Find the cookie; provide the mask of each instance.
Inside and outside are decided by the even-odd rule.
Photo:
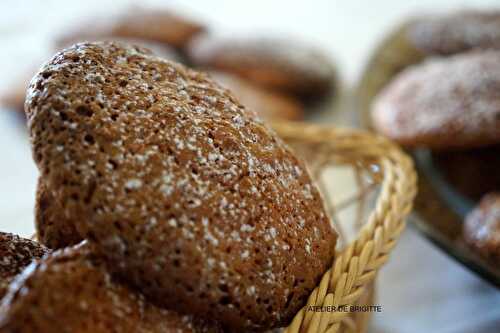
[[[40,333],[63,332],[136,332],[140,333],[171,332],[219,332],[217,328],[201,322],[189,316],[182,316],[172,311],[161,309],[146,302],[141,295],[133,292],[124,286],[114,281],[100,261],[91,252],[87,243],[55,252],[24,271],[22,275],[13,282],[13,286],[5,297],[0,307],[0,331],[5,332],[36,332]]]
[[[408,37],[417,50],[427,55],[450,55],[474,49],[500,49],[500,11],[496,10],[463,10],[443,15],[431,15],[415,19],[411,27],[408,31]]]
[[[293,97],[276,92],[269,91],[261,88],[250,82],[246,81],[228,73],[211,71],[210,75],[217,83],[230,90],[239,101],[245,106],[259,114],[262,118],[272,120],[301,120],[304,116],[304,107],[298,100]]]
[[[203,25],[190,19],[181,16],[169,10],[163,9],[148,9],[140,7],[130,7],[125,11],[110,17],[93,18],[90,22],[84,22],[56,39],[56,45],[59,47],[65,47],[77,41],[95,41],[104,38],[114,37],[132,39],[147,40],[165,44],[178,50],[182,50],[193,37],[206,30]]]
[[[500,145],[494,145],[485,147],[466,150],[462,150],[442,151],[432,152],[432,161],[446,181],[461,194],[473,201],[479,201],[486,193],[495,191],[500,189],[500,173],[497,171],[500,170]]]
[[[225,38],[208,35],[200,35],[191,42],[187,49],[188,56],[193,64],[211,69],[228,72],[246,79],[259,86],[308,99],[320,98],[331,93],[334,88],[335,76],[333,64],[323,53],[313,47],[290,40],[266,38],[253,38],[237,37]]]
[[[500,87],[500,51],[475,51],[454,56],[427,60],[422,64],[411,67],[399,74],[380,94],[373,103],[372,117],[375,128],[381,133],[407,147],[426,147],[441,149],[475,147],[500,143],[500,96],[497,92]]]
[[[8,233],[0,232],[0,301],[7,291],[10,283],[21,271],[33,261],[39,259],[50,251],[43,246],[34,241],[20,237],[16,235]]]
[[[44,183],[68,220],[73,221],[78,232],[93,243],[113,271],[162,306],[220,321],[230,331],[262,330],[287,323],[304,304],[308,296],[333,260],[336,235],[326,215],[321,198],[302,163],[276,135],[226,89],[222,88],[205,75],[154,56],[141,48],[115,43],[82,43],[56,54],[31,81],[26,107],[34,158]]]
[[[500,12],[495,10],[462,10],[436,15],[421,15],[408,18],[394,28],[379,44],[375,49],[361,77],[357,90],[357,99],[361,108],[367,110],[375,97],[399,72],[408,67],[421,62],[430,57],[451,55],[475,49],[500,49]]]
[[[493,192],[483,197],[478,206],[467,215],[464,226],[464,238],[470,247],[480,255],[498,267],[500,264],[500,193]]]

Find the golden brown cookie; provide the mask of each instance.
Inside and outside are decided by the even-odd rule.
[[[143,49],[115,43],[82,43],[60,52],[41,69],[30,85],[26,107],[34,157],[43,181],[67,218],[75,223],[77,231],[92,241],[113,270],[159,304],[220,321],[230,331],[261,330],[287,323],[304,303],[333,258],[336,236],[325,213],[322,201],[304,166],[278,137],[230,94],[205,75],[151,55]]]
[[[94,18],[90,21],[75,27],[68,32],[57,38],[56,44],[59,48],[67,46],[75,42],[88,41],[95,41],[103,38],[112,37],[126,38],[153,41],[165,44],[181,51],[191,39],[198,34],[205,31],[205,27],[199,23],[168,10],[159,8],[151,9],[133,6],[115,16],[98,18]]]
[[[464,229],[464,237],[469,246],[482,256],[498,267],[500,264],[500,193],[493,193],[493,192],[483,197],[479,204],[466,218]]]
[[[230,38],[215,37],[210,35],[200,35],[189,44],[187,53],[192,63],[199,66],[231,73],[246,79],[260,86],[305,98],[313,99],[322,97],[332,92],[334,88],[335,76],[333,64],[324,54],[315,48],[292,41],[283,39],[234,37]]]
[[[241,103],[258,114],[265,119],[274,120],[301,120],[304,116],[304,107],[300,102],[293,97],[263,89],[250,82],[246,81],[228,73],[211,71],[209,74],[215,81],[232,92],[235,97],[239,99]]]
[[[48,249],[34,241],[20,237],[16,235],[8,233],[0,232],[0,301],[6,292],[11,281],[27,266],[35,260],[40,258],[50,251]]]
[[[141,295],[133,292],[113,280],[103,265],[90,251],[88,244],[83,244],[55,252],[34,265],[13,282],[13,286],[5,297],[0,307],[0,331],[7,333],[35,332],[40,333],[65,332],[95,333],[122,332],[152,333],[175,332],[218,332],[217,327],[212,327],[188,316],[182,316],[172,311],[164,310],[147,303]]]
[[[409,68],[398,75],[379,95],[373,103],[372,117],[375,128],[381,133],[403,145],[410,147],[423,146],[437,149],[475,147],[500,143],[500,96],[497,92],[500,88],[500,51],[475,51],[445,58],[435,58]]]

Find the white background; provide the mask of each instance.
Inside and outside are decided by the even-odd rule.
[[[147,4],[170,7],[206,22],[214,32],[223,34],[244,33],[297,37],[319,45],[327,51],[335,61],[345,86],[353,86],[370,52],[386,31],[410,14],[441,11],[452,8],[500,6],[499,1],[443,1],[431,0],[409,1],[366,1],[356,0],[330,1],[326,0],[310,1],[146,1]],[[380,275],[378,302],[383,308],[383,313],[375,314],[371,332],[416,332],[464,333],[473,332],[500,332],[500,293],[486,284],[441,253],[410,228],[404,234],[391,260]],[[128,1],[40,1],[2,0],[0,6],[0,91],[7,90],[17,77],[44,60],[51,54],[51,38],[70,24],[87,16],[117,10],[127,5]],[[28,237],[33,231],[33,205],[37,171],[32,161],[28,141],[23,126],[13,114],[0,108],[0,230],[15,232]]]

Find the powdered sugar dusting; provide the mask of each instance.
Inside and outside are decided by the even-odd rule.
[[[69,198],[63,212],[90,233],[111,262],[110,266],[154,299],[185,311],[210,311],[205,316],[240,316],[246,305],[259,310],[241,326],[257,328],[265,322],[278,322],[284,316],[293,314],[300,305],[301,294],[306,296],[332,260],[335,239],[318,193],[303,166],[280,139],[226,90],[217,85],[204,75],[146,53],[137,48],[113,43],[89,43],[77,45],[59,54],[43,68],[31,85],[28,101],[28,113],[35,157],[46,183],[56,189],[55,194]],[[211,306],[205,307],[193,301],[209,297]],[[287,300],[284,288],[293,291],[293,300]],[[308,252],[305,247],[306,240],[314,244]],[[289,279],[291,271],[296,275],[296,282]],[[309,265],[308,271],[301,268],[304,262]]]
[[[421,64],[409,68],[396,77],[393,82],[386,87],[375,101],[373,110],[375,123],[383,133],[398,140],[407,141],[413,141],[419,144],[434,144],[439,145],[439,136],[449,137],[454,136],[453,140],[457,145],[475,142],[480,140],[493,143],[500,141],[500,99],[498,93],[500,86],[500,51],[484,51],[464,54],[446,58],[439,58],[431,59]]]

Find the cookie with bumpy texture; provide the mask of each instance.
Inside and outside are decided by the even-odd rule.
[[[72,28],[57,38],[55,44],[59,47],[67,47],[70,43],[86,41],[95,41],[111,37],[151,41],[161,43],[177,49],[182,50],[192,38],[206,30],[202,24],[191,19],[178,14],[170,10],[157,8],[153,9],[133,6],[113,16],[99,17],[94,18],[89,22],[85,22]]]
[[[0,300],[7,291],[7,290],[10,283],[21,271],[33,261],[39,259],[49,252],[47,248],[34,241],[20,237],[16,235],[8,233],[0,232]]]
[[[405,146],[423,146],[437,149],[475,147],[500,143],[500,96],[497,92],[500,88],[500,51],[475,51],[444,58],[431,59],[407,69],[398,75],[375,99],[372,111],[372,117],[375,128],[381,133]]]
[[[227,91],[203,74],[154,56],[140,48],[114,43],[82,43],[56,54],[31,81],[26,107],[34,157],[43,181],[69,221],[73,221],[79,233],[90,240],[115,272],[159,304],[219,321],[230,331],[261,330],[287,323],[300,308],[332,261],[336,236],[325,213],[322,201],[303,164],[275,134]]]
[[[219,332],[218,328],[207,324],[188,316],[182,316],[174,312],[159,308],[146,302],[143,297],[113,280],[100,260],[93,255],[87,243],[55,252],[29,267],[16,279],[0,306],[0,332],[36,332],[40,333],[63,332],[86,332],[90,333],[119,332],[157,333],[164,332],[184,332],[188,333]]]
[[[496,193],[492,192],[484,196],[477,207],[475,208],[467,215],[464,226],[464,237],[469,246],[473,249],[480,255],[498,267],[500,264],[500,193]]]
[[[187,48],[187,54],[192,63],[198,66],[221,71],[225,71],[249,80],[259,86],[279,91],[307,99],[314,99],[323,97],[334,91],[335,79],[335,71],[331,60],[319,50],[306,44],[291,40],[272,38],[251,38],[242,36],[226,38],[205,34],[194,38]]]

